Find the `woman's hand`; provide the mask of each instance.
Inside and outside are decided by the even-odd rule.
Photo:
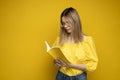
[[[69,67],[80,70],[86,71],[86,65],[84,64],[80,64],[68,63],[64,62],[62,59],[58,58],[54,60],[54,65],[57,67]]]
[[[54,60],[54,65],[57,67],[69,67],[68,63],[64,62],[62,59],[58,58]]]

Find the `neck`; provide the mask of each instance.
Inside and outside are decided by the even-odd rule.
[[[65,41],[69,43],[74,43],[74,41],[73,37],[67,37],[69,38]]]

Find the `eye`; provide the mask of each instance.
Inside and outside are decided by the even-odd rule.
[[[67,22],[66,20],[66,24],[69,24],[68,20]]]
[[[64,22],[62,22],[62,25],[65,26],[67,24]]]
[[[65,25],[64,21],[63,23],[62,21],[62,25]]]

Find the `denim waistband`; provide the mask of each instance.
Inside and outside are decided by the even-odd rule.
[[[56,78],[56,80],[87,80],[87,76],[86,72],[84,72],[75,76],[69,76],[59,71],[58,72]]]

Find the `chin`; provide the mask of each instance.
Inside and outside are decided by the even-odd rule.
[[[68,31],[66,32],[70,34],[71,32],[72,31]]]

